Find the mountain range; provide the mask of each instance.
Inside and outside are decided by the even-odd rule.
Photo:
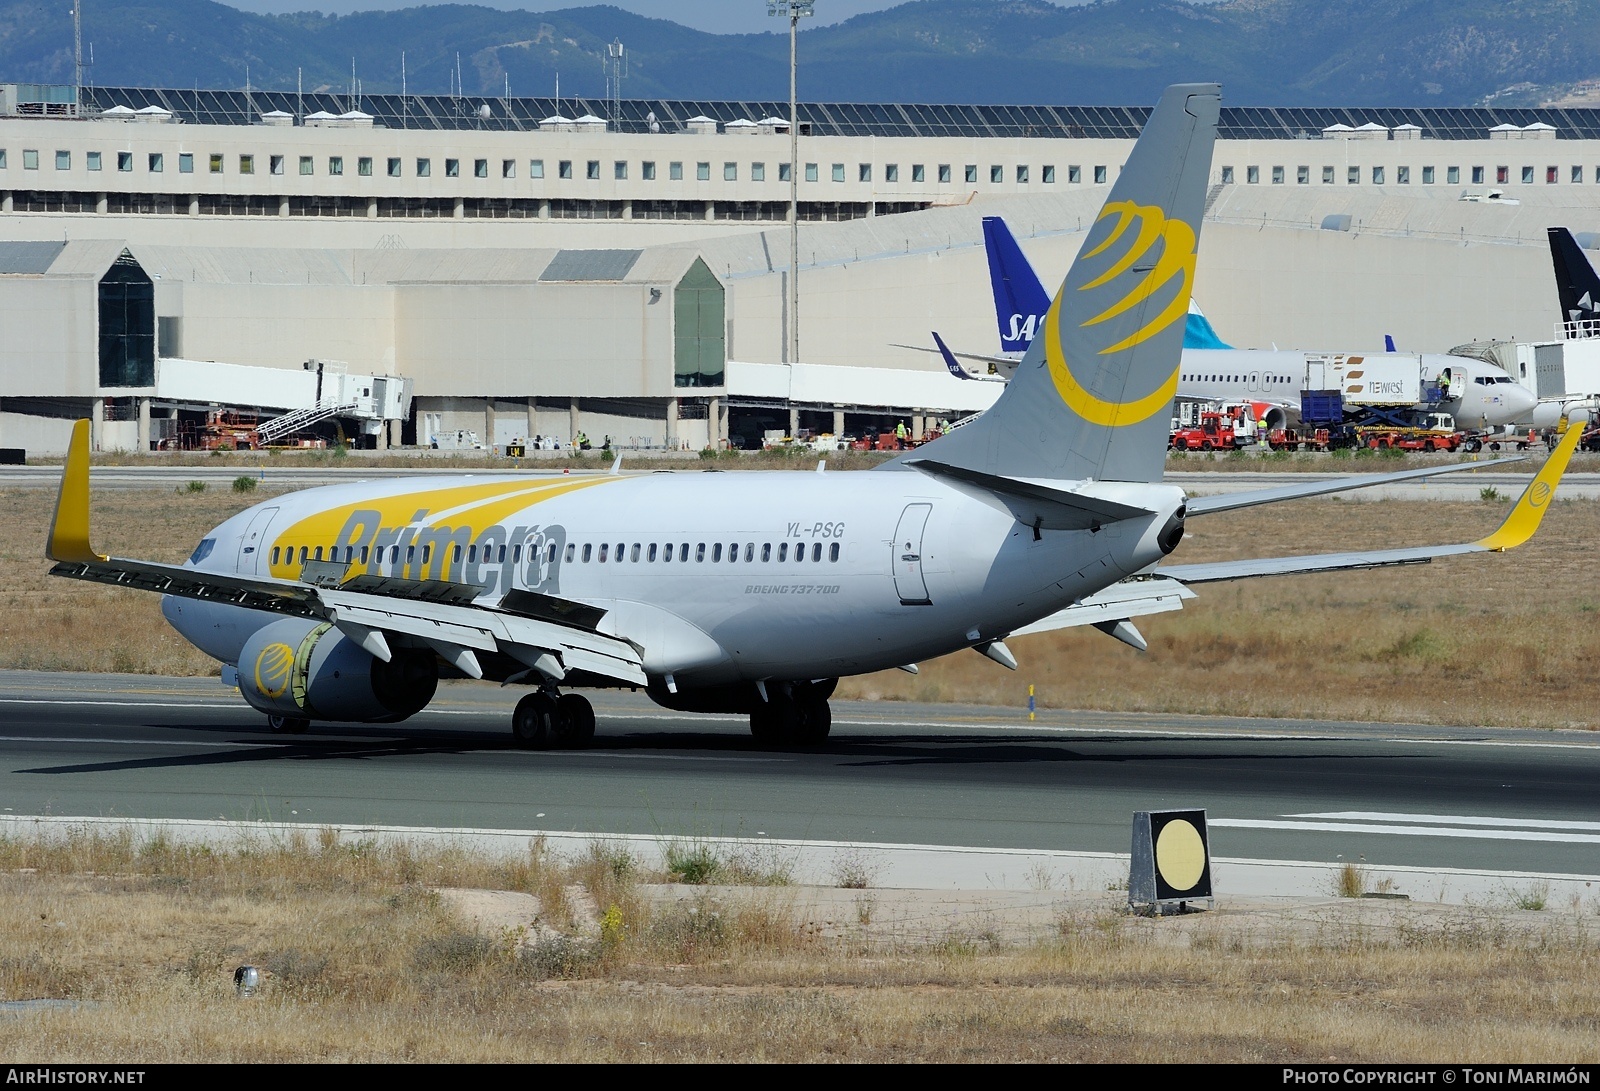
[[[799,93],[802,101],[1147,104],[1172,81],[1219,80],[1229,105],[1533,105],[1571,94],[1600,75],[1600,5],[1591,0],[1223,0],[1214,4],[1164,0],[1104,0],[1067,8],[1042,0],[913,0],[902,5],[799,33]],[[318,12],[260,16],[207,0],[89,0],[83,18],[86,81],[95,85],[288,89],[347,91],[353,74],[365,93],[400,91],[402,83],[413,93],[549,95],[559,77],[563,95],[606,96],[608,42],[624,44],[621,95],[632,98],[779,100],[788,98],[787,34],[713,34],[599,5],[536,13],[447,4],[333,17]],[[73,35],[68,3],[0,0],[0,81],[73,82]]]

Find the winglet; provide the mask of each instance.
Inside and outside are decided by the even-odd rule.
[[[934,340],[948,370],[956,378],[966,380],[972,378],[957,361],[954,355],[940,336],[936,331],[931,331]]]
[[[620,452],[616,456],[609,472],[612,475],[619,475],[623,457]]]
[[[90,420],[78,420],[74,425],[46,550],[47,558],[55,561],[84,563],[105,561],[109,558],[95,552],[90,545],[89,534],[90,510],[89,506]]]
[[[1582,423],[1573,422],[1502,524],[1495,532],[1475,544],[1487,550],[1500,552],[1520,546],[1531,538],[1537,530],[1584,430]]]

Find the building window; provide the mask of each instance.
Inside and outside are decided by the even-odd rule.
[[[86,168],[90,171],[99,172],[102,168],[102,153],[96,151],[86,152]],[[0,168],[4,168],[5,164],[5,158],[3,149],[0,149]]]
[[[328,174],[331,176],[343,176],[343,160],[342,156],[330,156],[328,162]]]
[[[1310,169],[1308,165],[1302,165],[1297,167],[1297,185],[1306,185],[1310,184]]]
[[[1525,166],[1521,168],[1521,182],[1524,184],[1532,184],[1534,181],[1534,168],[1530,166]]]
[[[489,175],[487,159],[474,159],[474,178],[487,179]]]
[[[1475,166],[1471,168],[1471,180],[1472,184],[1479,185],[1483,184],[1485,179],[1485,168],[1481,166]]]
[[[299,174],[303,176],[308,176],[314,174],[314,164],[312,156],[299,156]]]
[[[951,164],[938,164],[937,177],[939,183],[947,184],[951,183],[953,175]]]
[[[1068,184],[1080,184],[1082,175],[1081,172],[1081,167],[1074,165],[1069,165],[1068,170]],[[1228,172],[1228,176],[1231,181],[1232,177],[1231,168],[1225,168]]]
[[[684,170],[682,162],[669,162],[669,180],[682,180],[684,177]]]
[[[697,162],[696,175],[698,181],[708,181],[710,177],[710,166],[709,162]]]
[[[1358,185],[1360,182],[1360,166],[1351,166],[1347,168],[1347,184],[1352,185]]]
[[[808,182],[817,182],[819,178],[819,165],[816,163],[807,163],[805,166],[804,180]]]
[[[752,181],[757,182],[765,182],[765,164],[758,162],[751,162],[750,175]]]
[[[1259,184],[1259,166],[1251,165],[1246,167],[1246,184]]]
[[[39,154],[37,150],[29,149],[23,150],[23,170],[35,170],[39,169]]]
[[[1583,182],[1583,168],[1580,166],[1572,166],[1570,170],[1570,182],[1575,185]]]
[[[238,162],[238,167],[240,175],[253,175],[254,171],[254,158],[253,154],[240,154]],[[152,169],[159,169],[158,166]]]
[[[502,159],[502,179],[514,179],[516,163],[515,159]]]
[[[219,174],[223,173],[223,155],[218,153],[209,154],[208,161],[208,169],[210,174]]]
[[[415,176],[421,178],[426,178],[431,176],[431,158],[425,157],[420,157],[416,159],[415,168]]]
[[[1230,165],[1221,167],[1221,184],[1233,184],[1235,180],[1235,175],[1234,168]],[[1070,168],[1075,173],[1077,168]],[[1075,176],[1070,180],[1077,181]]]
[[[778,180],[781,182],[787,182],[791,181],[791,164],[786,162],[778,164]]]
[[[925,182],[925,167],[921,164],[914,164],[912,167],[912,182],[920,184]]]
[[[544,164],[542,159],[529,160],[529,179],[544,179]]]
[[[886,164],[885,169],[885,179],[886,183],[898,183],[899,179],[899,170],[897,164]]]
[[[737,181],[737,163],[729,162],[724,163],[723,177],[725,181]]]
[[[1546,172],[1546,184],[1554,184],[1558,182],[1558,168],[1555,166],[1548,166]]]
[[[386,175],[391,178],[398,178],[402,177],[402,159],[399,157],[386,157]],[[274,157],[275,160],[281,160],[281,157]],[[277,171],[274,173],[281,173],[281,171]]]
[[[1377,185],[1385,184],[1385,168],[1381,166],[1375,166],[1371,168],[1372,184]]]
[[[453,158],[445,158],[445,176],[448,178],[455,178],[460,176],[460,164],[459,159]]]
[[[1108,176],[1108,170],[1106,166],[1100,165],[1095,166],[1093,175],[1095,184],[1106,184]]]
[[[179,153],[179,172],[183,174],[192,174],[194,170],[194,158],[192,153]]]
[[[989,171],[989,179],[991,184],[998,184],[1003,182],[1003,167],[999,165],[991,165]]]
[[[55,168],[58,170],[71,170],[71,152],[67,150],[57,150],[55,154]]]
[[[1410,184],[1410,170],[1409,166],[1397,166],[1396,175],[1396,184]]]
[[[1042,182],[1045,184],[1054,184],[1056,180],[1056,169],[1054,165],[1047,165],[1042,168]]]
[[[1447,184],[1455,185],[1460,183],[1460,168],[1456,166],[1451,166],[1446,168],[1446,180]]]
[[[862,163],[858,165],[858,182],[872,182],[872,168],[870,164]]]
[[[1015,169],[1015,179],[1018,184],[1028,184],[1030,171],[1028,165],[1017,165]]]
[[[1274,166],[1272,169],[1272,184],[1277,185],[1284,184],[1285,178],[1285,169],[1281,166]]]
[[[844,163],[837,163],[832,165],[831,177],[834,182],[841,183],[845,180]]]
[[[358,157],[358,176],[363,177],[371,177],[373,173],[373,161],[372,157]]]
[[[1509,179],[1509,168],[1506,166],[1498,166],[1496,169],[1496,175],[1497,183],[1502,184],[1508,183]]]
[[[558,179],[565,180],[571,180],[573,177],[573,168],[572,161],[562,160],[558,162]]]
[[[1432,185],[1435,181],[1435,168],[1432,166],[1423,166],[1422,171],[1421,180],[1423,185]]]
[[[1332,166],[1324,166],[1322,169],[1322,183],[1332,185],[1335,180],[1335,168]]]
[[[978,179],[976,164],[967,164],[964,168],[964,182],[968,184],[976,184]]]
[[[656,165],[654,161],[641,161],[641,176],[643,180],[651,181],[656,179]],[[625,170],[625,164],[622,165]]]

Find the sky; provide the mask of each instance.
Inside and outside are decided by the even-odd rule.
[[[766,0],[557,0],[463,0],[476,5],[509,10],[546,11],[605,3],[647,16],[667,19],[698,30],[719,33],[758,33],[785,29],[788,21],[768,16]],[[393,10],[424,5],[415,0],[220,0],[230,6],[253,13],[272,14],[310,10],[341,14],[371,10]],[[801,27],[832,24],[862,13],[895,7],[907,0],[815,0],[815,16],[801,21]],[[1063,7],[1087,0],[1052,0]]]

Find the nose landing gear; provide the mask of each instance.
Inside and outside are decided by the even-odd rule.
[[[595,730],[595,716],[591,703],[578,694],[559,694],[552,690],[542,690],[523,697],[512,715],[512,733],[518,745],[526,749],[547,749],[578,748],[586,745],[592,740]]]

